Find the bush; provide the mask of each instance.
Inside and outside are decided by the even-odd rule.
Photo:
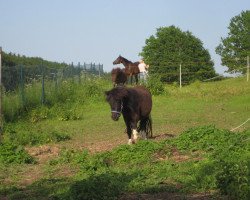
[[[16,163],[20,164],[22,163],[26,163],[31,164],[29,163],[34,163],[34,159],[28,154],[22,146],[20,146],[7,142],[9,143],[4,143],[0,144],[0,162],[5,164]]]
[[[151,75],[148,79],[146,85],[146,87],[150,90],[151,94],[155,95],[159,95],[164,93],[164,84],[161,82],[160,77]]]
[[[230,162],[224,161],[222,160],[217,163],[219,168],[217,173],[216,176],[218,188],[220,189],[221,193],[230,196],[231,199],[245,200],[250,199],[250,186],[249,188],[250,182],[250,156],[247,160],[241,161],[240,162],[236,159]]]

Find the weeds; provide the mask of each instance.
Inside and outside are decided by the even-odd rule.
[[[10,143],[6,142],[8,143],[4,143],[0,144],[0,162],[4,164],[17,163],[19,164],[24,163],[31,164],[29,163],[34,163],[35,161],[24,149],[22,146],[20,146]]]
[[[24,88],[22,95],[18,90],[14,92],[10,92],[5,94],[3,103],[4,105],[4,117],[6,122],[10,122],[17,121],[20,117],[24,117],[31,114],[31,121],[35,122],[50,117],[56,117],[61,120],[80,119],[79,113],[75,113],[74,108],[80,106],[80,105],[98,101],[104,101],[103,93],[105,89],[109,87],[110,83],[106,80],[102,79],[93,79],[91,80],[86,80],[81,83],[76,83],[70,80],[61,82],[59,86],[55,87],[53,82],[48,81],[45,85],[45,103],[43,106],[41,103],[41,84],[37,82],[28,86]]]
[[[36,131],[30,129],[30,127],[26,126],[26,123],[25,123],[19,122],[21,123],[16,123],[16,125],[15,126],[7,124],[6,123],[4,134],[4,143],[7,142],[12,143],[18,145],[39,145],[47,143],[65,141],[65,140],[69,140],[71,138],[69,134],[63,132],[59,132],[55,130],[48,130],[46,131],[37,129]]]

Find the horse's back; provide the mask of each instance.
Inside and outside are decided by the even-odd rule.
[[[126,66],[125,67],[127,70],[129,74],[134,75],[138,75],[136,74],[140,73],[139,66],[138,68],[139,62],[137,62],[133,63],[131,62]]]
[[[137,101],[138,107],[140,109],[141,115],[146,117],[147,116],[150,114],[152,107],[152,98],[151,94],[149,90],[143,86],[137,86],[129,89],[134,93],[135,101]]]

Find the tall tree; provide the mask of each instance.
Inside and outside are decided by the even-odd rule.
[[[235,72],[246,73],[246,60],[247,56],[250,56],[250,12],[248,9],[247,11],[243,11],[238,15],[232,18],[228,27],[229,31],[228,36],[225,38],[221,38],[221,42],[216,48],[216,53],[220,55],[221,56],[222,64],[223,66],[227,66],[229,72],[235,70]]]
[[[204,48],[202,41],[194,36],[189,31],[185,32],[174,26],[168,27],[162,27],[158,28],[155,36],[151,36],[145,41],[146,45],[142,48],[142,52],[140,54],[150,66],[149,70],[150,74],[155,74],[160,76],[162,81],[173,82],[179,80],[179,67],[181,63],[182,68],[182,81],[189,83],[197,79],[202,80],[210,78],[216,75],[215,71],[213,67],[214,64],[207,49]]]

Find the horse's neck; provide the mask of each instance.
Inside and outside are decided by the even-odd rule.
[[[126,69],[127,66],[128,68],[129,66],[132,62],[124,58],[122,62],[122,63]]]

